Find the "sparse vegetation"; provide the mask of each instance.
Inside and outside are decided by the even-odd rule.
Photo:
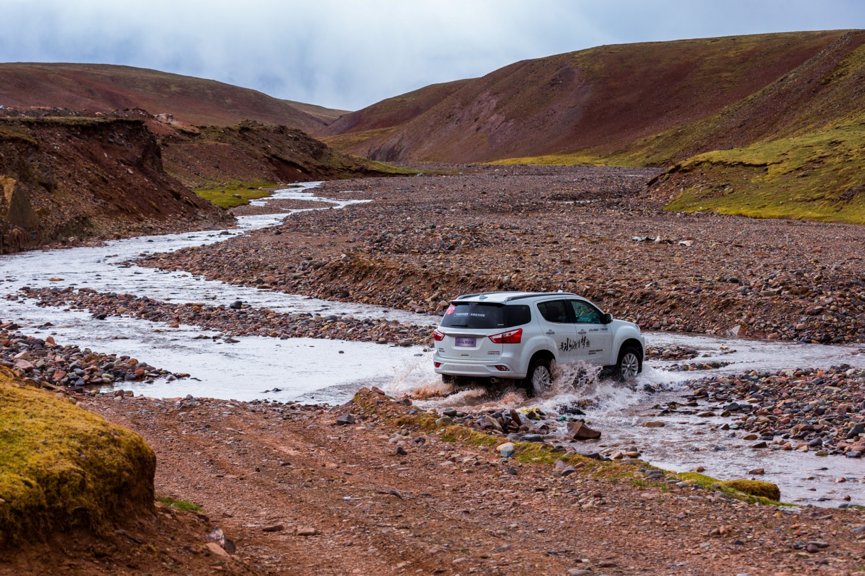
[[[753,217],[806,219],[864,224],[865,217],[865,124],[854,124],[786,138],[756,143],[747,147],[709,152],[695,156],[673,167],[665,177],[672,187],[679,187],[668,209],[678,211],[708,211]]]
[[[226,209],[248,204],[252,200],[270,196],[278,185],[273,182],[258,181],[246,182],[236,181],[193,189],[198,196],[222,208]]]
[[[202,506],[193,502],[179,499],[175,499],[167,496],[157,496],[155,500],[166,506],[180,510],[192,512],[198,512],[202,510]]]
[[[775,484],[763,481],[739,479],[723,481],[695,472],[684,472],[678,474],[678,478],[703,488],[717,490],[740,500],[769,505],[778,505],[780,501],[780,491]]]

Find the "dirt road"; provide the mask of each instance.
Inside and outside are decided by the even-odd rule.
[[[98,396],[82,404],[142,434],[158,454],[157,495],[201,504],[212,526],[198,526],[199,543],[186,546],[186,557],[175,555],[177,573],[334,574],[744,574],[853,574],[865,572],[865,517],[861,511],[808,508],[789,511],[734,500],[714,491],[644,476],[638,464],[602,464],[589,460],[572,468],[501,458],[496,448],[446,441],[442,433],[414,428],[418,410],[374,392],[364,392],[363,404],[336,408],[207,400],[160,400]],[[218,527],[237,547],[231,560],[204,551],[206,531]],[[108,554],[91,561],[99,567],[126,556]],[[86,573],[85,564],[58,574]],[[164,567],[152,566],[152,573],[170,573]],[[119,574],[130,568],[114,565]]]

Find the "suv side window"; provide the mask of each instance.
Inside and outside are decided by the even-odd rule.
[[[601,324],[602,314],[598,309],[584,301],[574,300],[569,301],[572,306],[573,312],[577,323],[582,324]]]
[[[573,315],[567,301],[563,300],[551,300],[553,301],[539,302],[537,305],[538,309],[546,321],[557,323],[573,323]]]
[[[503,312],[505,327],[511,327],[523,325],[529,323],[531,320],[531,316],[530,307],[527,305],[515,305],[511,304],[504,307]]]

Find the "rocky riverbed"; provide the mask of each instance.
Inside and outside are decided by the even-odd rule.
[[[788,370],[778,373],[765,373],[751,372],[740,375],[710,377],[690,383],[694,391],[693,398],[715,404],[714,414],[730,419],[731,424],[725,424],[722,428],[749,432],[743,436],[755,448],[808,451],[813,451],[820,455],[844,455],[849,458],[862,458],[865,454],[865,370],[843,366],[824,369]]]
[[[174,304],[146,297],[139,297],[128,294],[104,293],[86,288],[77,289],[25,288],[20,291],[24,296],[38,300],[41,306],[57,306],[89,311],[97,320],[111,316],[127,316],[155,322],[161,322],[175,328],[183,324],[217,331],[229,336],[263,336],[275,338],[316,338],[374,342],[393,345],[407,346],[428,344],[431,337],[429,328],[403,324],[381,319],[362,319],[333,315],[279,313],[269,309],[252,307],[240,301],[227,305],[212,306],[201,303]]]
[[[345,209],[298,214],[277,226],[210,246],[148,256],[138,263],[167,269],[182,269],[214,279],[331,299],[370,303],[428,313],[441,313],[447,301],[460,293],[482,290],[570,290],[581,293],[618,316],[637,321],[644,329],[824,343],[865,341],[865,280],[861,247],[865,242],[865,228],[859,226],[775,220],[758,220],[718,215],[669,213],[642,192],[653,170],[578,167],[574,168],[477,168],[450,175],[328,182],[320,189],[323,196],[374,200]]]
[[[90,385],[109,385],[120,382],[140,381],[151,382],[160,378],[174,379],[187,377],[188,374],[174,373],[155,367],[131,357],[100,353],[89,349],[71,345],[58,344],[52,336],[42,339],[24,335],[16,331],[17,326],[11,322],[0,323],[0,364],[9,367],[19,376],[35,383],[80,388]]]

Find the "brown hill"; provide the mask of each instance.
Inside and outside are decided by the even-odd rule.
[[[864,32],[833,31],[777,34],[609,46],[521,62],[505,67],[481,78],[425,88],[342,117],[325,130],[328,142],[340,149],[378,159],[409,161],[485,161],[556,154],[581,154],[595,158],[650,149],[641,159],[662,162],[687,156],[695,150],[714,150],[713,141],[692,137],[690,126],[721,113],[784,77],[793,77],[801,71],[817,72],[821,62],[835,62],[848,50],[863,43]],[[727,142],[752,139],[773,129],[797,123],[795,119],[784,121],[784,101],[774,102],[773,107],[753,106],[728,119],[729,129],[714,136]],[[664,135],[664,142],[652,143],[645,139]],[[749,123],[757,117],[761,123],[753,129]]]
[[[126,109],[143,109],[155,115],[170,115],[177,122],[194,125],[234,125],[245,120],[288,126],[312,133],[319,131],[344,112],[274,98],[260,92],[215,81],[126,66],[79,64],[0,63],[0,105],[18,108],[45,107],[104,112]]]
[[[154,120],[150,122],[151,130],[158,134],[166,171],[191,188],[206,187],[234,182],[266,182],[274,184],[373,175],[386,175],[390,173],[386,166],[337,152],[300,130],[248,121],[232,126],[211,126],[181,131]]]

